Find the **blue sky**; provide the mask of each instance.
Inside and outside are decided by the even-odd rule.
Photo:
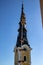
[[[21,10],[22,0],[0,0],[0,65],[14,65],[14,54],[13,50],[16,44],[16,43],[18,32],[17,31],[19,26],[18,22],[19,24],[21,14]],[[24,10],[26,18],[26,24],[27,22],[26,26],[27,30],[27,34],[28,40],[32,48],[31,55],[31,63],[32,61],[31,65],[43,65],[43,32],[41,20],[40,5],[39,0],[24,0]]]

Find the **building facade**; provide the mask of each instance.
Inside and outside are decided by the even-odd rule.
[[[17,39],[16,46],[14,49],[14,55],[15,53],[14,61],[14,65],[31,65],[31,52],[32,48],[31,48],[27,38],[27,31],[25,25],[26,27],[26,19],[24,11],[23,5],[22,3],[22,7],[21,16],[19,24],[18,35]]]
[[[42,23],[42,27],[43,25],[43,0],[40,0],[40,7],[41,11]]]

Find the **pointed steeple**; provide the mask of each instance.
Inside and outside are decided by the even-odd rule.
[[[26,24],[25,19],[26,19],[25,16],[23,4],[23,3],[22,1],[22,6],[21,17],[20,21],[22,25]]]
[[[22,7],[21,16],[19,24],[19,28],[18,31],[19,33],[18,34],[16,46],[19,47],[20,47],[25,44],[29,46],[30,47],[29,43],[28,45],[27,35],[27,31],[25,26],[26,22],[25,18],[26,19],[25,17],[23,4],[22,2]]]
[[[23,1],[22,4],[22,14],[23,12],[23,8],[24,10],[23,5]]]

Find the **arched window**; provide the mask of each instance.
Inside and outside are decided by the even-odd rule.
[[[24,56],[24,61],[26,61],[26,56]]]

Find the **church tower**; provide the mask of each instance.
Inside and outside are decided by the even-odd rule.
[[[24,12],[23,4],[22,2],[22,7],[21,16],[19,24],[18,35],[17,39],[16,46],[14,49],[15,56],[14,59],[14,65],[31,65],[31,48],[28,41],[27,36],[27,31],[25,25],[26,27],[26,20]]]

